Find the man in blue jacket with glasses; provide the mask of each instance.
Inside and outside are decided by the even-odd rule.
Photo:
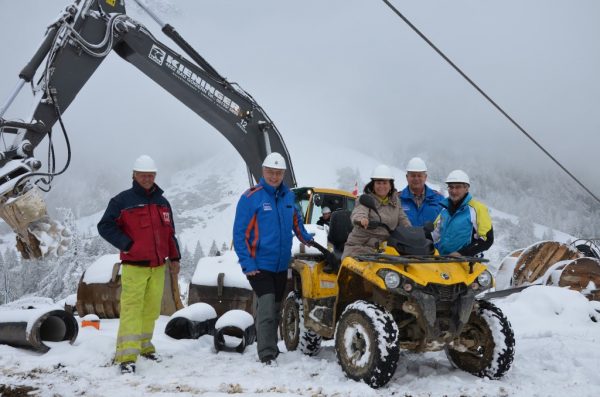
[[[256,320],[257,330],[257,348],[260,361],[268,365],[273,365],[279,352],[277,346],[277,333],[281,304],[287,281],[287,273],[291,254],[293,234],[304,244],[312,245],[313,236],[304,229],[302,216],[295,206],[295,195],[283,182],[286,166],[285,159],[279,153],[273,152],[266,157],[263,163],[263,176],[257,185],[244,192],[237,205],[233,231],[234,247],[242,269],[258,298],[257,316]]]

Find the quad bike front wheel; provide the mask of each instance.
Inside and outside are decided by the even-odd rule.
[[[515,337],[510,323],[499,308],[487,301],[479,301],[477,309],[472,312],[469,320],[459,337],[462,345],[460,349],[456,349],[451,346],[446,347],[446,355],[453,366],[477,376],[493,379],[501,379],[510,368],[514,358]]]
[[[392,315],[384,309],[374,304],[363,301],[356,301],[346,307],[336,327],[335,340],[336,355],[344,373],[353,380],[363,381],[373,388],[378,388],[386,384],[391,379],[395,372],[399,358],[398,327]]]
[[[304,323],[304,317],[302,300],[297,292],[292,291],[287,296],[283,304],[281,324],[281,334],[287,350],[292,351],[296,350],[299,346],[302,353],[311,356],[317,355],[320,351],[322,338],[317,334],[305,328]]]

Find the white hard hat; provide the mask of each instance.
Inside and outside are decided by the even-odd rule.
[[[329,207],[323,207],[322,209],[322,213],[324,214],[331,213],[331,211]]]
[[[460,170],[455,170],[451,171],[446,179],[445,183],[465,183],[470,185],[470,181],[469,177],[464,171]]]
[[[267,155],[262,164],[263,167],[266,167],[276,169],[281,169],[285,170],[286,168],[286,164],[285,160],[282,155],[276,152],[273,152],[268,155]]]
[[[373,179],[394,180],[394,177],[392,173],[390,168],[386,165],[380,164],[374,168],[372,173],[371,175],[371,179]]]
[[[157,168],[155,163],[154,161],[150,156],[146,155],[140,155],[135,161],[133,167],[133,171],[146,172],[157,172]]]
[[[426,164],[423,159],[422,159],[418,157],[413,157],[415,158],[411,158],[407,164],[406,169],[407,172],[427,172],[427,168]]]

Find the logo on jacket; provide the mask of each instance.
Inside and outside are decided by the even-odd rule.
[[[263,203],[263,211],[272,211],[272,207],[270,203]]]
[[[163,221],[166,223],[170,223],[170,216],[169,212],[164,212],[162,213],[163,219]]]

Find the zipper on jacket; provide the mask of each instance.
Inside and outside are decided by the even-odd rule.
[[[279,254],[278,256],[277,271],[281,262],[282,254],[282,231],[281,218],[280,209],[278,205],[279,193],[279,189],[278,187],[275,191],[275,206],[277,210],[278,217],[279,231]]]

